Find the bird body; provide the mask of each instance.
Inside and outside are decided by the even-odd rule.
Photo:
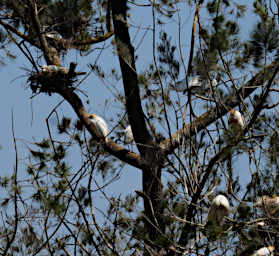
[[[275,247],[273,246],[267,246],[269,247],[265,247],[261,248],[251,255],[254,256],[270,256],[274,255],[273,252],[275,249]]]
[[[188,87],[187,86],[187,81],[186,77],[182,80],[176,83],[174,89],[175,90],[179,92],[182,92],[188,89],[191,89],[195,87],[201,87],[201,85],[202,85],[198,76],[191,78],[190,80],[189,78]]]
[[[62,67],[55,65],[42,65],[42,72],[60,72],[64,74],[67,74],[69,71],[69,69],[64,67]]]
[[[224,196],[222,195],[217,195],[213,200],[208,215],[208,222],[211,222],[219,226],[223,225],[224,221],[224,217],[228,216],[230,211],[230,207],[228,199]]]
[[[263,211],[269,215],[270,215],[273,217],[279,217],[279,197],[277,196],[270,197],[268,196],[263,196],[259,198],[254,205],[256,207],[262,208]]]
[[[59,40],[63,39],[63,37],[56,31],[51,31],[53,32],[49,32],[44,35],[48,38]]]
[[[234,109],[233,108],[230,112],[230,115],[228,120],[229,128],[235,130],[239,133],[242,132],[245,126],[245,120],[242,114],[238,111]]]
[[[89,118],[91,122],[94,126],[95,130],[94,128],[95,133],[97,136],[98,137],[102,139],[105,139],[106,142],[108,138],[107,136],[109,135],[110,131],[104,119],[99,116],[95,114],[91,114],[90,113]]]
[[[209,82],[209,86],[212,85],[212,87],[216,87],[218,84],[217,80],[215,78],[210,81]]]
[[[132,143],[133,139],[134,140],[132,131],[131,126],[130,124],[124,131],[125,135],[125,139],[124,140],[126,144],[128,144]]]

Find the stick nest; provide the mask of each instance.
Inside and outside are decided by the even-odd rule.
[[[67,88],[71,87],[75,83],[77,79],[75,78],[79,75],[83,75],[87,73],[83,72],[74,72],[76,65],[75,63],[71,63],[69,69],[65,68],[59,67],[55,70],[52,66],[44,66],[42,70],[43,71],[36,72],[32,72],[28,80],[29,84],[30,87],[33,93],[47,93],[51,96],[51,93],[59,93],[59,91],[64,90]],[[52,67],[53,68],[48,68],[48,67]]]

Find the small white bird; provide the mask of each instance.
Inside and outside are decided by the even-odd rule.
[[[187,86],[187,81],[186,77],[182,80],[176,83],[174,87],[173,86],[174,90],[175,90],[179,92],[182,92],[188,89],[191,89],[196,87],[197,88],[201,87],[202,84],[199,77],[197,76],[190,79],[189,78],[188,87]]]
[[[92,125],[93,124],[95,129],[94,130],[96,135],[101,139],[105,139],[105,141],[107,141],[110,131],[106,123],[103,118],[102,118],[95,114],[89,114],[89,116],[88,116],[91,121]]]
[[[124,142],[127,144],[133,143],[131,142],[134,140],[132,130],[130,124],[124,131],[125,137]]]
[[[60,34],[56,31],[51,31],[53,32],[49,32],[44,35],[48,38],[59,40],[63,39],[64,38],[60,35],[62,34]]]
[[[265,247],[261,248],[253,253],[252,256],[270,256],[274,255],[273,252],[275,249],[275,247],[273,246],[267,246],[269,247]]]
[[[216,225],[217,226],[222,226],[224,223],[224,217],[228,216],[230,212],[230,207],[228,199],[225,196],[221,195],[217,195],[213,200],[208,215],[207,221],[212,223]]]
[[[271,197],[267,196],[263,196],[259,198],[254,205],[256,207],[258,207],[262,209],[264,213],[266,213],[271,216],[276,218],[279,217],[279,197],[277,196],[273,196]]]
[[[245,120],[242,114],[238,111],[234,109],[233,108],[230,112],[230,115],[228,120],[229,128],[237,131],[239,135],[242,133],[245,126]]]
[[[211,83],[209,80],[209,86],[212,85],[212,87],[216,87],[218,84],[217,80],[215,78],[211,80]]]
[[[54,65],[42,65],[42,72],[60,72],[64,74],[67,74],[69,71],[69,69],[67,68]]]

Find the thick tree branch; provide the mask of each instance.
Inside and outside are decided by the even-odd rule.
[[[115,33],[115,38],[122,75],[126,99],[126,106],[128,117],[132,130],[135,141],[137,144],[140,152],[145,153],[147,148],[143,145],[149,146],[153,146],[153,142],[152,138],[147,129],[144,117],[144,113],[142,107],[139,92],[138,81],[136,69],[135,65],[134,50],[133,45],[132,47],[128,29],[128,23],[126,19],[127,4],[127,0],[121,0],[117,1],[111,1],[112,9],[113,21]]]
[[[46,39],[45,35],[42,33],[41,32],[41,28],[40,21],[38,15],[37,7],[35,1],[29,0],[29,5],[31,12],[31,16],[32,22],[38,37],[41,45],[41,49],[43,52],[45,60],[48,65],[54,65],[61,66],[61,63],[57,52],[55,48],[49,46]]]
[[[161,175],[162,161],[162,154],[160,149],[155,143],[146,126],[144,114],[139,93],[138,80],[135,64],[134,49],[131,43],[128,29],[127,14],[127,0],[119,0],[117,1],[111,0],[113,20],[115,34],[115,38],[121,70],[126,100],[126,109],[128,114],[128,118],[130,123],[135,141],[143,159],[148,163],[147,167],[143,168],[142,184],[143,192],[147,196],[144,200],[144,205],[145,213],[148,219],[145,223],[149,237],[154,242],[160,234],[164,233],[165,227],[164,221],[162,217],[163,210],[162,203],[163,198],[162,193]],[[157,225],[155,219],[158,221],[160,232],[154,229],[154,225]]]
[[[7,23],[1,19],[0,20],[0,25],[1,25],[8,31],[13,32],[11,33],[15,34],[22,39],[26,41],[32,45],[37,47],[38,49],[39,47],[39,45],[32,39],[26,35],[19,31],[15,28]]]
[[[85,109],[82,103],[82,102],[76,93],[71,88],[67,87],[63,89],[60,89],[58,92],[73,108],[77,115],[84,124],[89,132],[94,138],[98,139],[94,133],[94,129],[93,125],[88,117],[88,113]],[[140,169],[144,168],[146,166],[144,163],[143,159],[137,154],[133,152],[131,152],[111,140],[107,140],[109,141],[103,145],[106,151],[114,156],[120,160],[133,166]]]
[[[171,138],[167,139],[160,144],[160,146],[165,152],[165,154],[171,154],[175,148],[177,148],[181,144],[184,139],[189,139],[191,134],[194,134],[202,130],[211,124],[231,110],[231,109],[239,104],[239,98],[235,95],[240,95],[244,99],[247,97],[257,89],[262,86],[263,83],[272,76],[279,66],[279,61],[276,60],[253,77],[237,91],[237,94],[232,94],[225,98],[225,100],[217,103],[215,107],[211,108],[210,110],[203,114],[192,122],[176,132]]]
[[[77,46],[89,45],[99,43],[105,41],[111,37],[114,33],[114,31],[110,31],[105,34],[101,36],[95,37],[89,38],[91,39],[83,40],[77,40],[70,42],[70,45],[78,47]],[[55,39],[54,40],[58,41],[61,39]],[[68,40],[64,39],[62,40],[66,40],[66,41]]]

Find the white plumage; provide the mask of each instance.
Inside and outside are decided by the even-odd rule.
[[[106,141],[108,138],[107,136],[109,135],[110,131],[106,123],[103,118],[102,118],[95,114],[91,114],[90,113],[89,118],[93,124],[95,129],[94,130],[97,137],[101,138],[105,138]]]
[[[229,127],[230,129],[234,129],[238,131],[238,132],[242,132],[245,126],[245,120],[242,114],[238,111],[234,109],[233,108],[230,112],[230,115],[228,121]]]
[[[130,125],[128,126],[127,127],[124,131],[125,137],[125,139],[124,140],[126,144],[128,144],[132,143],[133,139],[134,141],[132,130]]]
[[[44,35],[48,38],[60,40],[64,38],[60,35],[62,34],[60,34],[56,31],[51,31],[53,32],[49,32]]]
[[[175,90],[179,92],[182,92],[187,89],[187,83],[186,76],[184,79],[180,81],[175,84],[174,89]],[[188,89],[196,87],[201,87],[202,84],[198,76],[194,77],[193,78],[188,80]]]
[[[279,217],[279,197],[277,196],[270,197],[268,196],[263,196],[259,198],[254,205],[256,206],[254,207],[258,207],[262,209],[264,213],[265,213],[271,216],[272,217]]]
[[[218,84],[217,80],[215,78],[211,80],[211,84],[209,81],[209,86],[212,85],[212,87],[216,87]]]
[[[208,219],[207,217],[208,222],[211,222],[219,226],[221,226],[224,222],[224,217],[228,216],[230,212],[230,207],[228,199],[225,196],[221,195],[217,195],[213,200],[208,215]]]
[[[267,246],[269,247],[265,247],[261,248],[253,253],[252,256],[270,256],[274,255],[273,252],[275,249],[275,247],[273,246]]]
[[[60,72],[66,74],[69,72],[69,69],[67,68],[54,65],[42,65],[42,72]]]

